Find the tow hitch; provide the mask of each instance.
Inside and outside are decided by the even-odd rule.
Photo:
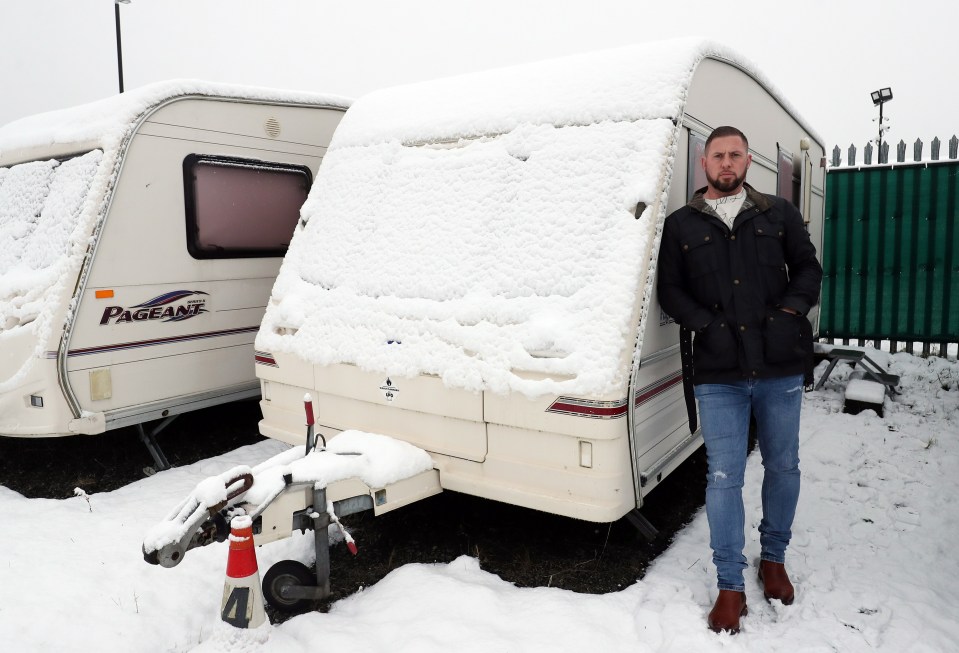
[[[330,595],[329,526],[336,525],[352,554],[357,554],[356,544],[339,518],[371,508],[377,515],[440,492],[439,474],[427,452],[388,436],[346,430],[332,439],[329,447],[321,435],[322,446],[317,447],[310,395],[305,396],[307,424],[306,446],[289,449],[252,468],[242,465],[200,482],[189,496],[146,534],[142,549],[145,562],[169,568],[177,566],[189,550],[228,539],[230,530],[232,516],[246,514],[253,520],[254,544],[261,545],[291,536],[294,531],[314,530],[316,562],[315,572],[299,561],[283,560],[270,567],[262,580],[264,599],[280,611],[299,612]]]

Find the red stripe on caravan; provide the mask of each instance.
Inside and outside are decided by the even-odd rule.
[[[626,399],[611,401],[597,401],[567,397],[559,397],[547,408],[546,412],[565,414],[581,417],[605,419],[613,419],[621,417],[626,414],[628,403]]]
[[[254,360],[256,364],[265,365],[267,366],[278,367],[278,365],[275,360],[272,354],[268,352],[258,351],[254,351]]]
[[[634,406],[638,407],[661,394],[678,383],[682,381],[682,372],[678,370],[669,376],[655,382],[636,391]]]
[[[180,343],[189,341],[256,332],[260,327],[252,326],[215,331],[189,334],[146,340],[126,342],[86,348],[72,349],[68,351],[68,356],[72,357],[112,352],[145,347]],[[57,352],[48,352],[48,357],[56,358]]]

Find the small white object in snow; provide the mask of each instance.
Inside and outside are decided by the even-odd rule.
[[[92,504],[90,500],[90,496],[82,489],[77,486],[74,490],[74,495],[83,498],[87,503],[89,512],[92,512]]]
[[[845,391],[845,399],[848,400],[880,405],[883,403],[885,395],[885,386],[876,382],[863,379],[853,379],[848,382]]]

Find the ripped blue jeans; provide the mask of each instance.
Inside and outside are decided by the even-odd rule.
[[[705,504],[710,531],[710,543],[717,572],[719,589],[745,591],[743,571],[747,565],[743,552],[745,544],[745,520],[742,493],[747,452],[750,415],[755,415],[764,474],[762,486],[762,518],[759,528],[762,560],[784,563],[800,489],[799,450],[799,429],[804,377],[798,375],[778,378],[749,380],[727,384],[699,384],[695,388],[707,456],[708,472]]]

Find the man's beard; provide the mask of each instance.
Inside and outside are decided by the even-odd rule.
[[[745,173],[740,177],[736,177],[723,181],[717,178],[712,178],[707,174],[707,180],[712,187],[721,192],[727,193],[737,189],[740,185],[744,183],[746,177]]]

